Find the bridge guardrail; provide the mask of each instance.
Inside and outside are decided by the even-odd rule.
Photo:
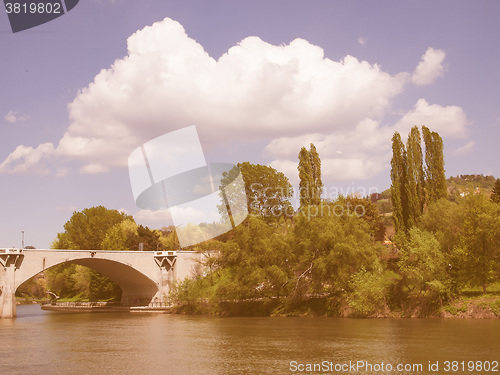
[[[164,307],[165,308],[173,306],[169,303],[165,302],[161,302],[157,301],[159,302],[150,302],[148,306],[148,307],[155,308],[159,307],[160,308]]]
[[[84,307],[86,308],[91,307],[101,307],[120,306],[122,305],[118,302],[55,302],[57,303],[52,303],[52,305],[63,307]]]
[[[0,253],[5,254],[21,254],[23,251],[23,249],[11,248],[0,248]]]

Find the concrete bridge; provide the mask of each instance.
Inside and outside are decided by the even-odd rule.
[[[21,249],[0,249],[0,318],[11,318],[16,316],[16,309],[15,292],[20,285],[34,276],[57,264],[66,263],[72,263],[88,267],[95,270],[108,277],[119,285],[122,291],[122,304],[127,306],[136,305],[147,305],[152,301],[164,301],[173,283],[201,272],[201,261],[205,255],[200,253],[187,251],[121,251],[99,250],[63,250]]]

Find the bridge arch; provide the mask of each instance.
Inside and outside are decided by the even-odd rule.
[[[159,291],[159,287],[157,283],[149,277],[132,266],[116,260],[89,257],[70,260],[66,260],[55,263],[51,262],[50,267],[43,267],[31,275],[26,273],[22,276],[22,279],[16,280],[16,290],[24,283],[41,272],[61,264],[75,264],[87,267],[96,271],[107,277],[116,283],[120,288],[122,292],[121,304],[127,306],[148,304]]]

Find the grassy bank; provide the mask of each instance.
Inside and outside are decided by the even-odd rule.
[[[479,296],[461,296],[456,299],[445,307],[441,312],[441,316],[448,318],[459,318],[466,319],[470,318],[485,319],[495,319],[500,317],[500,295],[496,294],[484,294]]]
[[[226,301],[215,303],[207,301],[194,302],[174,307],[171,313],[182,314],[193,314],[227,316],[247,316],[252,317],[261,316],[291,316],[295,317],[308,316],[363,318],[421,318],[425,317],[444,318],[479,319],[496,319],[500,317],[500,294],[485,294],[477,296],[459,296],[441,308],[431,313],[424,313],[422,309],[417,308],[404,310],[392,310],[385,308],[366,315],[361,315],[353,312],[344,298],[340,297],[328,297],[310,298],[306,300],[296,301],[285,298],[279,299],[266,299],[239,301]]]

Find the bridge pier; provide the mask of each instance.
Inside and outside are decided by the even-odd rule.
[[[158,291],[152,301],[167,302],[167,297],[170,291],[172,284],[175,282],[177,274],[176,270],[177,270],[176,264],[177,262],[177,255],[175,251],[168,251],[164,252],[155,252],[155,261],[159,268],[161,273],[160,278],[158,285]]]
[[[16,317],[16,303],[15,294],[16,286],[15,279],[16,271],[20,266],[24,257],[21,249],[2,249],[3,252],[0,252],[0,318],[12,318]]]

